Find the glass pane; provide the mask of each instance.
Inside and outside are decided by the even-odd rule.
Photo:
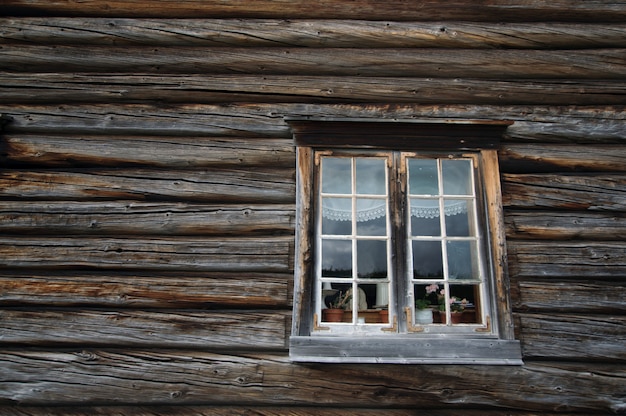
[[[366,194],[375,195],[386,195],[385,159],[363,158],[358,158],[356,161],[356,193],[362,195]]]
[[[459,318],[457,314],[457,320],[461,321],[458,323],[480,323],[480,316],[482,315],[478,309],[479,301],[479,285],[450,285],[450,307],[451,311],[461,315]],[[455,323],[455,317],[453,317],[453,323]]]
[[[414,305],[416,310],[431,309],[436,309],[438,304],[438,298],[437,296],[442,286],[435,283],[433,284],[418,284],[414,285]]]
[[[444,202],[444,209],[446,213],[445,221],[446,225],[446,232],[447,236],[457,236],[461,237],[466,236],[470,236],[470,218],[473,214],[471,209],[472,205],[472,201],[466,200],[456,200],[446,199]]]
[[[477,261],[472,258],[475,253],[475,244],[471,241],[448,241],[447,245],[448,267],[449,279],[479,279],[480,277],[477,268]]]
[[[357,235],[380,236],[384,236],[387,234],[386,223],[386,200],[382,199],[372,199],[360,198],[356,200],[357,218]]]
[[[413,272],[414,278],[443,278],[443,272],[441,242],[437,241],[413,241],[412,244]]]
[[[470,160],[442,160],[442,167],[443,185],[444,194],[449,195],[472,195],[471,178],[472,173]]]
[[[323,198],[322,205],[322,234],[329,235],[352,235],[352,200],[349,198]]]
[[[433,159],[408,159],[409,169],[409,191],[410,195],[439,195],[438,184],[437,161]]]
[[[347,158],[342,158],[324,157],[322,160],[322,193],[351,194],[351,159]]]
[[[438,200],[414,198],[410,198],[411,224],[411,236],[441,236],[441,231],[439,213],[439,204]]]
[[[322,277],[341,277],[348,278],[352,277],[352,243],[348,240],[322,240]]]
[[[361,240],[357,242],[357,275],[361,278],[387,278],[387,246],[386,241],[379,241]]]
[[[369,302],[369,305],[372,305],[373,308],[381,309],[382,308],[387,308],[389,304],[389,296],[390,292],[389,287],[389,283],[377,283],[374,285],[370,285],[375,287],[375,295],[373,298],[373,302]],[[371,286],[369,285],[362,285],[365,286]],[[370,296],[368,299],[372,299]]]

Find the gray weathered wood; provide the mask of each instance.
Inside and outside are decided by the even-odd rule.
[[[540,0],[491,0],[478,3],[468,0],[451,0],[444,4],[436,0],[423,0],[418,3],[394,0],[381,3],[375,0],[362,0],[357,4],[348,0],[320,0],[316,2],[285,0],[258,0],[253,3],[245,0],[233,0],[226,2],[215,0],[199,1],[195,0],[161,1],[156,8],[153,2],[142,0],[84,0],[77,4],[69,0],[4,0],[0,10],[0,15],[16,16],[27,15],[62,16],[84,16],[184,18],[213,18],[218,17],[295,19],[308,18],[322,18],[380,20],[438,20],[442,19],[472,21],[556,21],[560,20],[579,22],[624,22],[626,15],[622,3],[611,0],[582,1],[554,0],[548,3]]]
[[[36,238],[2,237],[0,241],[0,267],[7,267],[36,269],[49,268],[115,269],[132,270],[177,270],[248,272],[287,272],[292,271],[293,237],[225,238],[200,238],[196,237],[127,239],[123,238],[64,238],[60,237]]]
[[[506,232],[508,238],[513,239],[565,240],[577,239],[582,240],[609,241],[626,241],[626,214],[617,212],[606,213],[543,211],[519,211],[507,211],[505,216]]]
[[[214,166],[226,167],[247,166],[293,167],[295,158],[292,141],[286,139],[215,137],[166,137],[152,136],[132,137],[48,135],[3,135],[3,159],[10,163],[26,163],[40,167],[70,166],[74,167],[95,166],[121,167],[126,166],[146,166],[163,168],[196,169]]]
[[[326,365],[294,365],[281,355],[245,354],[238,356],[196,351],[133,350],[128,352],[112,350],[40,351],[3,349],[0,354],[0,365],[4,370],[0,375],[0,402],[19,404],[86,404],[94,400],[101,404],[134,404],[138,405],[195,404],[210,401],[213,405],[238,404],[350,406],[354,403],[355,385],[359,385],[359,404],[370,408],[399,407],[441,407],[462,403],[462,407],[477,406],[489,409],[508,407],[539,411],[554,410],[619,412],[625,410],[626,376],[622,366],[611,364],[540,362],[528,362],[523,366],[436,366],[360,365],[357,372],[353,365],[333,365],[332,370]],[[474,386],[490,386],[482,390]],[[362,383],[373,379],[377,383]]]
[[[525,357],[538,357],[554,359],[589,361],[626,362],[626,317],[622,316],[600,315],[589,315],[535,314],[531,315],[521,314],[519,318],[522,326],[521,337],[522,349]]]
[[[626,175],[619,174],[576,175],[572,174],[503,174],[503,204],[509,208],[560,209],[603,211],[626,211]]]
[[[0,304],[6,307],[17,306],[81,307],[104,308],[111,310],[125,310],[129,308],[204,308],[208,307],[247,308],[287,308],[291,303],[291,292],[293,277],[290,273],[226,272],[171,272],[156,270],[136,273],[119,271],[98,273],[81,271],[57,271],[45,270],[40,274],[5,270],[0,277]]]
[[[103,345],[110,347],[141,347],[148,348],[157,344],[162,348],[203,348],[237,350],[282,349],[286,348],[286,314],[278,312],[260,312],[187,311],[169,311],[165,312],[132,310],[121,311],[57,310],[0,310],[0,332],[3,343],[40,346],[85,346]]]
[[[34,44],[123,45],[178,46],[270,47],[274,46],[395,48],[447,47],[454,48],[484,48],[489,47],[508,48],[555,49],[619,47],[626,47],[625,24],[568,23],[477,23],[448,21],[427,23],[419,22],[314,19],[310,20],[230,19],[138,19],[82,18],[61,18],[0,18],[0,38],[6,43],[13,41]]]
[[[515,104],[598,105],[625,104],[626,83],[620,80],[490,80],[455,78],[357,77],[270,75],[187,75],[183,78],[179,76],[146,74],[140,75],[37,73],[31,74],[5,73],[0,75],[0,100],[14,103],[81,102],[128,103],[154,100],[177,103],[264,102],[369,102],[381,100],[396,103],[420,103]]]
[[[387,49],[330,48],[326,49],[300,48],[227,48],[169,47],[148,48],[134,47],[23,46],[7,45],[0,50],[0,70],[20,72],[54,72],[173,73],[184,73],[310,75],[446,77],[502,79],[512,78],[525,79],[610,79],[623,80],[626,75],[626,49],[558,50],[547,51],[537,50],[519,51],[506,49],[502,50],[438,49],[429,48]]]
[[[513,286],[518,286],[518,295],[514,306],[515,310],[523,310],[540,311],[544,314],[551,311],[579,313],[626,315],[626,304],[623,299],[626,292],[626,286],[623,282],[605,281],[598,279],[591,280],[555,281],[552,277],[545,280],[532,279],[516,280]]]
[[[89,202],[80,203],[57,201],[41,202],[35,201],[1,201],[0,206],[0,233],[6,234],[69,235],[195,235],[199,236],[226,235],[294,234],[295,209],[293,205],[210,205],[202,204],[143,202],[131,201]]]
[[[621,242],[609,242],[603,243],[580,241],[519,241],[509,241],[507,245],[509,257],[510,273],[518,279],[529,277],[583,278],[591,276],[595,279],[610,278],[622,281],[626,273],[626,246]]]
[[[234,170],[210,169],[183,171],[168,171],[133,169],[105,170],[86,169],[75,171],[35,171],[5,170],[0,172],[0,196],[7,198],[60,199],[83,200],[95,199],[110,200],[161,200],[166,199],[182,201],[237,203],[292,203],[295,185],[294,169],[265,169],[257,168],[253,170],[238,169]]]
[[[622,145],[613,145],[595,146],[591,145],[539,144],[510,144],[506,143],[500,148],[498,152],[503,172],[520,172],[581,171],[619,172],[626,172],[626,148]]]

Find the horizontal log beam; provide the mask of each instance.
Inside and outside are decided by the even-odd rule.
[[[212,167],[270,166],[275,167],[293,167],[295,163],[295,155],[293,142],[287,139],[253,138],[162,137],[156,136],[131,137],[46,135],[3,135],[2,140],[2,160],[6,166],[26,164],[41,167],[65,167],[108,166],[112,167],[137,166],[188,169]]]
[[[4,128],[10,134],[43,134],[48,135],[77,134],[177,136],[181,137],[198,136],[276,137],[291,139],[291,132],[284,118],[339,119],[343,118],[369,120],[413,120],[426,119],[444,122],[457,119],[512,120],[516,123],[509,127],[506,134],[508,141],[535,141],[566,143],[624,143],[624,130],[626,123],[626,110],[624,106],[605,106],[583,107],[457,105],[428,105],[406,104],[402,105],[374,104],[248,104],[214,105],[204,104],[163,106],[159,105],[121,104],[77,105],[10,105],[0,102],[0,114],[4,114],[13,120]]]
[[[548,242],[542,241],[518,241],[511,241],[507,244],[510,274],[518,279],[541,277],[568,278],[583,278],[593,276],[593,279],[623,279],[626,274],[626,246],[620,242],[597,243],[593,242],[567,241]]]
[[[314,20],[226,19],[171,19],[51,18],[0,18],[0,38],[5,44],[11,42],[23,42],[32,44],[95,45],[119,46],[124,45],[176,46],[280,47],[353,48],[509,48],[542,49],[625,48],[626,40],[623,35],[626,25],[618,23],[608,25],[588,22],[575,24],[563,23],[477,23],[449,21],[450,16],[446,16],[446,22],[406,22],[396,21],[332,20],[318,19]]]
[[[609,211],[626,211],[626,175],[609,174],[588,175],[532,174],[504,174],[502,182],[503,188],[503,206],[513,208],[544,209],[548,208],[574,210]]]
[[[524,357],[533,358],[544,358],[568,360],[601,361],[613,363],[626,362],[626,350],[623,346],[626,342],[626,316],[586,315],[537,314],[529,315],[523,314],[518,317],[521,322],[521,344]]]
[[[583,240],[606,241],[626,241],[626,214],[622,213],[561,212],[555,211],[515,211],[507,210],[504,216],[507,239],[542,240]],[[590,199],[596,196],[587,195]]]
[[[289,272],[293,270],[293,237],[237,238],[221,238],[217,239],[197,238],[154,238],[135,239],[113,238],[13,238],[5,237],[0,239],[0,266],[8,268],[28,268],[33,271],[44,268],[91,269],[109,270],[113,269],[130,270],[192,271],[264,272]]]
[[[610,79],[623,80],[626,76],[626,49],[560,50],[545,51],[539,50],[513,50],[425,49],[288,48],[229,48],[167,47],[150,48],[140,47],[103,47],[6,45],[0,52],[0,71],[27,72],[93,72],[177,74],[184,73],[295,75],[423,77],[449,78],[528,79]]]
[[[520,280],[513,277],[511,286],[516,287],[517,294],[513,304],[514,311],[539,311],[545,314],[550,311],[557,312],[602,314],[619,314],[624,315],[626,311],[626,305],[623,294],[626,293],[626,284],[621,282],[603,281],[597,279],[581,281],[555,281],[551,278],[543,280],[535,279],[528,279]]]
[[[71,235],[194,235],[199,236],[226,235],[294,234],[295,208],[291,205],[218,205],[124,201],[100,202],[85,202],[78,204],[71,202],[3,201],[0,207],[0,234]]]
[[[144,0],[89,0],[76,3],[70,0],[4,0],[0,9],[0,15],[11,16],[82,16],[184,18],[213,18],[217,17],[244,18],[314,19],[321,18],[377,20],[438,20],[443,19],[473,21],[532,21],[623,22],[626,18],[626,13],[621,3],[609,0],[587,1],[554,0],[548,3],[538,0],[494,0],[484,1],[479,4],[470,0],[459,0],[449,1],[444,4],[436,0],[421,1],[417,4],[400,0],[390,0],[383,4],[375,0],[362,0],[357,4],[348,0],[322,0],[315,2],[283,0],[258,0],[253,3],[245,0],[234,0],[226,2],[217,0],[203,1],[192,0],[160,1],[158,7],[154,7],[154,3]]]
[[[104,345],[108,347],[140,347],[149,348],[157,344],[160,348],[189,348],[242,350],[285,349],[287,317],[286,313],[274,312],[265,312],[175,311],[168,312],[131,310],[121,311],[55,310],[38,310],[0,310],[0,324],[1,342],[5,345],[16,344],[34,346],[90,346]]]
[[[501,171],[511,173],[566,171],[626,172],[626,148],[622,145],[607,145],[603,146],[579,145],[527,144],[505,144],[498,150]]]
[[[112,273],[103,272],[99,274],[65,270],[61,272],[47,270],[42,274],[5,270],[0,277],[0,305],[7,307],[21,306],[78,307],[105,308],[112,309],[145,308],[280,308],[287,309],[291,303],[291,292],[293,277],[290,273],[224,272],[180,272],[154,271],[142,273],[116,271]]]
[[[37,73],[30,74],[4,73],[0,75],[0,93],[6,103],[117,103],[157,101],[173,103],[274,102],[312,102],[323,103],[354,102],[429,103],[474,104],[605,105],[626,103],[626,82],[619,80],[490,80],[455,78],[360,77],[248,75],[188,75],[184,77],[167,75],[158,76],[147,74],[140,75]]]
[[[326,365],[293,365],[284,357],[258,354],[242,356],[215,354],[197,351],[134,350],[129,352],[105,350],[56,351],[8,350],[0,350],[0,386],[0,402],[7,404],[38,405],[88,404],[96,400],[100,405],[108,404],[163,405],[173,404],[254,405],[295,405],[349,407],[354,404],[355,386],[359,386],[359,405],[373,409],[396,407],[428,408],[462,404],[462,408],[473,407],[493,410],[507,408],[541,411],[616,412],[623,411],[626,380],[622,366],[616,365],[585,363],[577,364],[542,362],[516,366],[361,365],[356,372],[353,365],[332,365],[332,378]],[[489,386],[482,390],[475,386]]]
[[[158,200],[233,203],[293,203],[295,191],[294,169],[278,169],[271,171],[264,169],[217,170],[167,171],[132,169],[120,169],[108,170],[85,169],[78,171],[34,171],[6,170],[0,171],[0,198],[21,198],[45,200],[63,199],[76,200],[136,200],[143,201]]]

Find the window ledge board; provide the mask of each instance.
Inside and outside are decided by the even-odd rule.
[[[355,337],[349,338],[318,336],[291,336],[290,341],[290,360],[296,362],[343,363],[377,363],[400,364],[475,364],[498,365],[522,365],[521,348],[518,340],[485,339],[445,339],[404,336],[390,337]]]

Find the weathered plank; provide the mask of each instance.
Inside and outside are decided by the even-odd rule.
[[[73,202],[3,201],[0,205],[0,234],[75,235],[195,235],[199,236],[228,235],[294,234],[295,209],[293,205],[217,205],[126,201],[92,202],[86,201],[79,204]]]
[[[590,22],[583,23],[477,23],[448,21],[443,22],[407,22],[397,21],[397,16],[391,21],[341,20],[199,19],[163,19],[57,18],[0,18],[0,38],[4,43],[19,42],[42,45],[49,44],[103,45],[202,46],[256,47],[289,46],[293,47],[406,48],[440,47],[453,48],[502,48],[567,49],[626,47],[626,25],[618,23],[609,25]]]
[[[521,173],[530,172],[535,173],[557,171],[589,171],[612,172],[626,172],[626,148],[622,145],[606,145],[602,146],[586,145],[570,145],[562,144],[558,145],[540,144],[510,144],[506,143],[499,150],[499,157],[503,172],[517,172]]]
[[[127,239],[121,238],[66,238],[62,237],[36,238],[17,238],[2,237],[0,241],[0,267],[29,268],[33,270],[44,268],[69,268],[178,271],[191,270],[199,271],[260,272],[287,272],[292,271],[293,237],[235,238],[216,238],[212,239],[195,237]]]
[[[610,278],[620,280],[626,275],[626,245],[622,242],[611,242],[601,243],[582,241],[518,241],[509,241],[507,247],[510,273],[518,279],[538,277],[577,278],[593,277],[595,279]]]
[[[13,16],[27,15],[46,16],[82,16],[188,18],[214,18],[218,17],[299,19],[306,18],[362,19],[369,20],[438,20],[442,19],[472,21],[526,21],[623,22],[626,18],[622,2],[609,0],[584,1],[554,0],[548,3],[538,0],[494,0],[484,1],[479,4],[470,0],[453,0],[443,4],[436,0],[423,0],[418,3],[394,0],[383,3],[373,0],[360,1],[357,5],[348,0],[320,0],[316,2],[285,0],[258,0],[252,3],[245,0],[233,0],[226,2],[218,0],[200,1],[195,0],[159,1],[159,7],[154,7],[154,3],[144,0],[84,0],[77,4],[69,0],[4,0],[0,10],[0,15]]]
[[[266,104],[251,104],[210,105],[206,104],[149,105],[131,104],[69,105],[0,105],[0,113],[13,119],[5,128],[9,133],[54,135],[75,134],[182,136],[204,136],[271,137],[292,138],[284,117],[323,119],[359,118],[365,120],[418,120],[423,119],[447,121],[460,119],[511,120],[516,122],[506,130],[508,140],[523,141],[602,143],[624,143],[624,130],[626,126],[626,106],[606,106],[584,107],[457,105],[438,105],[400,104],[391,106],[387,104]]]
[[[201,137],[138,137],[47,135],[4,135],[3,139],[1,161],[6,164],[27,164],[48,167],[68,166],[72,167],[99,166],[123,167],[128,166],[145,166],[163,168],[176,168],[187,169],[217,166],[225,167],[252,166],[294,167],[295,155],[292,142],[286,139],[217,137],[213,138]]]
[[[508,79],[610,79],[623,80],[626,76],[626,49],[544,50],[441,49],[425,48],[392,49],[324,48],[213,48],[191,47],[105,47],[6,45],[0,51],[0,70],[19,72],[96,72],[178,74],[183,73],[306,75],[380,76]]]
[[[622,104],[626,103],[626,83],[621,80],[490,80],[455,78],[365,77],[246,75],[214,75],[158,76],[147,74],[142,75],[37,73],[30,74],[14,73],[2,73],[0,77],[1,100],[13,103],[79,103],[144,102],[154,100],[173,103],[274,102],[317,102],[321,103],[382,101],[394,103],[419,103],[486,104],[597,105]]]
[[[355,403],[355,394],[360,405],[371,409],[388,407],[440,408],[444,405],[458,409],[474,406],[493,410],[507,408],[543,411],[591,411],[617,412],[625,410],[626,376],[623,365],[609,364],[528,363],[524,366],[359,365],[358,371],[351,365],[292,365],[286,357],[259,354],[221,355],[198,351],[135,350],[131,352],[105,350],[55,351],[5,350],[0,353],[0,365],[4,370],[0,376],[0,402],[7,404],[87,404],[96,400],[101,404],[163,405],[172,404],[253,405],[301,405],[348,407]]]
[[[4,198],[63,199],[79,200],[96,199],[119,200],[159,200],[209,202],[236,203],[293,203],[295,188],[294,169],[258,169],[210,169],[183,171],[169,171],[138,169],[84,169],[73,171],[36,171],[4,170],[0,172],[0,196]]]
[[[185,272],[171,273],[159,270],[133,273],[118,271],[114,273],[103,273],[72,271],[46,271],[42,274],[5,270],[0,277],[0,305],[7,307],[17,306],[84,307],[113,309],[144,308],[269,308],[287,308],[291,303],[291,291],[293,276],[289,273],[225,272]]]
[[[546,208],[580,210],[626,211],[626,175],[620,174],[577,175],[569,174],[503,174],[503,204],[510,208],[530,208],[546,210]]]
[[[622,241],[626,240],[626,214],[617,212],[607,213],[540,211],[514,211],[508,210],[504,216],[507,238],[513,239],[562,240],[573,240]]]
[[[603,281],[598,279],[577,281],[561,281],[529,279],[513,279],[512,287],[517,287],[517,294],[514,308],[518,311],[540,311],[545,314],[550,311],[575,313],[614,314],[624,314],[626,310],[626,304],[623,299],[626,292],[626,286],[623,282]]]
[[[544,358],[568,360],[595,361],[603,361],[613,363],[626,362],[626,316],[594,315],[528,314],[522,314],[518,317],[521,322],[521,343],[524,356],[530,358]]]
[[[38,308],[23,310],[18,309],[0,310],[0,339],[3,344],[14,344],[34,346],[94,346],[148,348],[157,345],[161,348],[201,348],[237,350],[282,349],[286,348],[286,313],[239,311],[224,312],[218,311],[149,311],[129,310],[121,311],[59,310]]]

